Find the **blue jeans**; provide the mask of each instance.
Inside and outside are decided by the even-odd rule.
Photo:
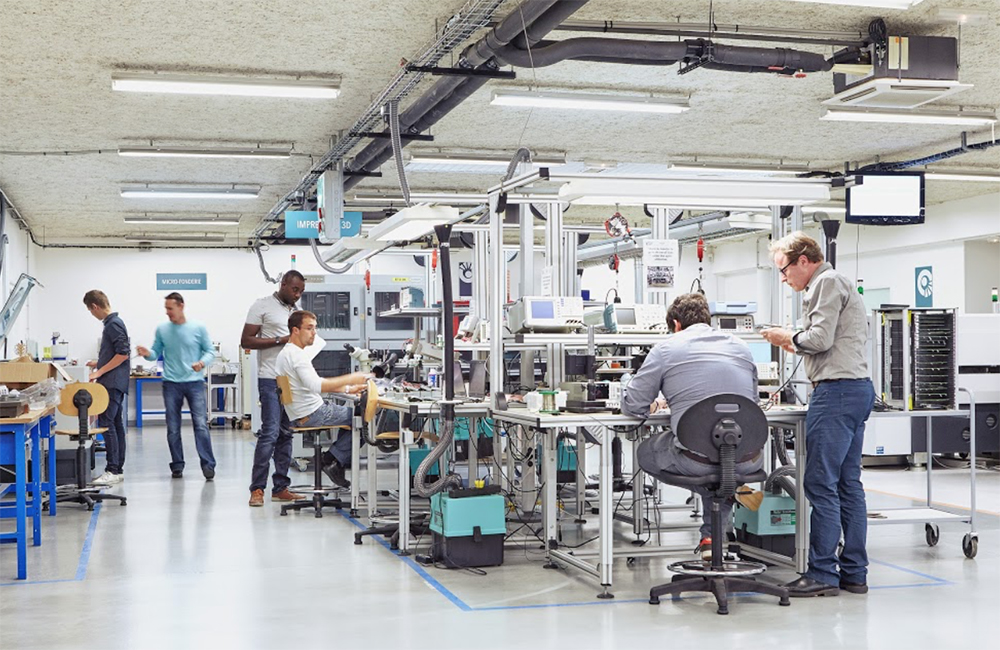
[[[172,382],[164,380],[162,385],[167,427],[167,441],[171,456],[170,471],[182,471],[185,466],[181,434],[181,420],[183,401],[187,400],[194,431],[196,449],[201,461],[202,470],[210,469],[214,470],[216,463],[213,453],[207,421],[206,386],[205,381],[179,382]]]
[[[809,560],[809,568],[805,576],[835,587],[842,580],[854,583],[866,583],[868,561],[866,549],[867,509],[861,477],[861,462],[865,423],[873,407],[875,396],[871,381],[866,378],[820,383],[812,394],[806,419],[806,461],[803,486],[805,494],[812,506]],[[844,547],[839,559],[836,553],[843,532]]]
[[[114,389],[108,389],[109,401],[107,409],[98,416],[98,426],[109,429],[103,435],[106,451],[106,471],[115,474],[122,474],[126,448],[126,430],[123,418],[123,408],[125,393]]]
[[[288,471],[292,456],[293,442],[293,435],[290,429],[290,423],[280,403],[276,380],[268,378],[258,378],[258,393],[261,406],[261,431],[256,443],[253,464],[250,491],[266,488],[268,471],[273,456],[275,470],[272,477],[273,493],[278,494],[290,485]]]
[[[353,409],[349,406],[330,403],[326,403],[309,415],[295,423],[295,426],[310,427],[316,427],[325,425],[350,427],[352,423]],[[350,429],[332,432],[336,439],[326,452],[331,455],[344,467],[351,467],[351,445],[352,437]]]

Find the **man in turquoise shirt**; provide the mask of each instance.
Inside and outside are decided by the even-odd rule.
[[[181,417],[183,402],[186,397],[191,416],[195,437],[195,446],[200,458],[203,475],[208,482],[214,479],[216,462],[213,453],[207,419],[206,387],[203,370],[211,363],[215,356],[206,328],[200,323],[188,322],[184,314],[184,300],[180,293],[174,292],[165,297],[165,308],[169,321],[157,327],[152,350],[137,345],[139,355],[150,361],[155,361],[162,353],[164,361],[163,393],[167,426],[167,439],[171,457],[170,467],[173,478],[181,478],[185,464],[181,436]]]

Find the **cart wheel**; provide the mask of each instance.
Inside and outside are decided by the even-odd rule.
[[[939,527],[933,524],[927,523],[925,526],[925,536],[926,542],[929,547],[933,547],[937,545],[939,540]]]
[[[978,550],[978,539],[970,534],[966,534],[963,539],[962,546],[965,556],[970,559],[975,558]]]

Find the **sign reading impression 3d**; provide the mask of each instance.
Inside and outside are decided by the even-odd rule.
[[[285,213],[285,239],[314,239],[318,237],[319,217],[317,211],[297,211],[289,210]],[[360,234],[362,212],[344,212],[341,224],[340,236],[354,236]]]
[[[207,274],[203,273],[157,273],[156,278],[156,290],[161,291],[177,291],[179,292],[197,290],[207,290]]]

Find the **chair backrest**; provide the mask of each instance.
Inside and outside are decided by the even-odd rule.
[[[735,459],[744,458],[762,449],[768,437],[768,427],[766,417],[757,403],[743,396],[732,394],[722,394],[702,400],[683,413],[678,423],[676,434],[678,441],[686,448],[704,456],[712,463],[720,463],[720,448],[724,444],[735,445]]]
[[[103,414],[109,404],[109,394],[103,385],[92,382],[76,382],[66,385],[60,392],[60,402],[57,408],[62,414],[72,417],[78,416],[78,409],[73,399],[79,391],[90,393],[92,401],[87,410],[88,417]]]
[[[290,383],[288,376],[282,375],[276,376],[276,381],[278,389],[280,402],[283,405],[289,405],[293,403],[293,398]]]

